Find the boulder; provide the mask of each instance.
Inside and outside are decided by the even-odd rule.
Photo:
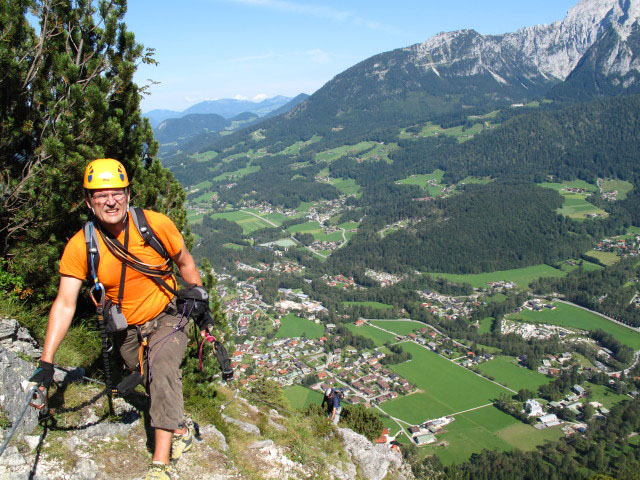
[[[260,431],[258,427],[252,424],[241,421],[223,414],[221,416],[225,422],[238,426],[239,428],[247,433],[252,434],[259,435]]]
[[[403,462],[402,455],[398,452],[389,449],[387,445],[373,445],[366,437],[346,428],[338,428],[339,435],[342,439],[343,446],[354,462],[360,467],[362,475],[368,480],[381,480],[386,477],[391,469],[398,479],[407,479],[414,478],[409,469]]]
[[[18,357],[17,355],[0,343],[0,406],[3,412],[5,412],[12,425],[17,421],[29,397],[28,393],[33,389],[29,384],[28,380],[34,371],[34,365]],[[21,422],[17,428],[16,433],[19,435],[31,433],[36,427],[38,423],[38,412],[35,408],[28,407]]]

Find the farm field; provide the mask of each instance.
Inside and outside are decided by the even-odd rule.
[[[315,159],[319,161],[323,161],[332,162],[337,159],[343,156],[348,155],[355,155],[361,152],[374,146],[377,143],[370,141],[364,141],[354,145],[346,145],[336,148],[327,150],[320,152],[315,155]]]
[[[273,227],[269,223],[246,212],[242,211],[235,211],[231,212],[224,212],[211,215],[211,218],[216,219],[225,219],[236,223],[242,227],[244,234],[250,233],[257,230],[268,227]]]
[[[620,258],[616,253],[612,252],[605,252],[601,251],[591,250],[586,253],[586,255],[596,258],[605,265],[609,266],[614,264],[618,262]]]
[[[407,321],[389,320],[377,320],[369,322],[374,325],[395,333],[399,335],[406,335],[414,332],[422,328],[428,328],[424,324],[416,322]]]
[[[402,346],[404,350],[412,354],[413,359],[407,362],[391,366],[391,369],[418,387],[420,392],[398,398],[382,404],[382,409],[390,415],[401,419],[412,424],[418,424],[428,420],[473,408],[490,403],[502,393],[510,393],[509,391],[459,366],[420,346],[410,342],[403,342]]]
[[[588,383],[589,387],[592,393],[590,400],[591,401],[599,402],[609,409],[614,405],[620,402],[625,400],[629,400],[628,396],[618,394],[607,386]]]
[[[419,137],[429,137],[442,134],[454,137],[461,143],[471,138],[485,129],[484,125],[480,123],[476,123],[470,128],[465,129],[463,125],[445,129],[438,125],[429,122],[422,128],[420,132],[415,134],[407,132],[405,128],[400,131],[399,138],[404,139]]]
[[[602,269],[603,267],[594,263],[583,260],[573,260],[574,264],[570,266],[568,259],[567,261],[561,262],[560,266],[563,271],[570,272],[579,268],[578,262],[582,262],[582,267],[584,271],[589,271]]]
[[[424,447],[421,451],[426,455],[435,453],[445,466],[465,461],[474,453],[479,453],[484,449],[506,451],[516,448],[523,450],[531,450],[548,440],[555,440],[562,436],[562,432],[559,427],[539,431],[532,427],[524,424],[494,407],[488,407],[454,416],[457,419],[446,427],[446,433],[438,436],[439,443],[443,441],[449,444],[444,447],[436,445]]]
[[[629,192],[634,188],[632,183],[626,181],[614,179],[605,179],[601,185],[601,189],[603,192],[618,191],[617,200],[624,200]]]
[[[550,188],[559,192],[564,198],[564,203],[557,213],[576,219],[583,219],[592,214],[607,215],[605,211],[598,208],[586,201],[588,194],[576,193],[566,191],[567,188],[576,188],[583,189],[589,192],[598,192],[598,187],[581,180],[574,180],[574,181],[559,183],[551,183],[547,182],[538,184],[544,188]]]
[[[557,212],[574,219],[584,219],[591,215],[598,215],[607,216],[608,214],[603,210],[586,201],[587,196],[582,194],[562,193],[564,200],[562,207]]]
[[[544,323],[585,330],[592,330],[601,329],[610,334],[619,341],[635,350],[640,349],[640,333],[623,326],[610,321],[604,318],[575,306],[561,303],[555,303],[557,308],[553,310],[548,309],[538,312],[531,311],[526,309],[517,314],[510,315],[508,319],[520,319],[526,322],[535,323]]]
[[[598,187],[585,181],[581,180],[568,181],[568,182],[557,183],[543,182],[538,185],[545,188],[550,188],[560,192],[561,191],[567,188],[580,188],[592,192],[598,191]]]
[[[231,178],[236,178],[244,176],[259,171],[262,167],[259,165],[249,165],[237,170],[232,172],[226,172],[213,178],[213,181],[217,181],[224,180]]]
[[[440,184],[444,175],[444,171],[438,169],[430,174],[421,174],[413,175],[407,178],[397,181],[398,184],[416,185],[428,192],[429,196],[436,196],[442,193],[445,186]],[[433,184],[435,180],[436,185]],[[432,184],[429,184],[430,180]]]
[[[361,306],[379,309],[389,309],[393,308],[392,306],[387,304],[371,301],[360,302],[354,301],[345,301],[347,302],[342,302],[343,305],[348,306]]]
[[[504,281],[515,283],[518,287],[523,288],[527,287],[529,283],[542,277],[565,277],[567,273],[545,264],[538,265],[516,269],[476,274],[459,274],[437,273],[428,273],[428,275],[436,278],[440,277],[455,283],[468,283],[475,288],[486,288],[488,282]]]
[[[479,321],[478,332],[479,333],[481,334],[485,333],[489,333],[491,332],[491,328],[494,320],[492,317],[487,317]]]
[[[362,161],[384,161],[389,164],[393,163],[389,156],[389,154],[398,148],[398,143],[390,143],[388,144],[377,144],[374,148],[369,151],[358,157]]]
[[[321,404],[323,398],[323,394],[319,392],[300,385],[294,385],[284,389],[285,396],[293,408],[299,410],[306,408],[309,405],[313,403]]]
[[[286,338],[303,337],[309,339],[313,339],[320,338],[324,333],[324,329],[323,325],[315,323],[307,319],[298,317],[290,313],[280,319],[281,324],[276,334],[276,338]]]
[[[513,357],[503,356],[498,356],[492,360],[476,365],[479,371],[492,377],[498,382],[509,387],[514,390],[527,389],[535,392],[539,386],[550,382],[553,380],[535,371],[516,365]]]
[[[352,324],[346,324],[346,327],[355,335],[359,335],[364,337],[372,339],[378,348],[387,342],[395,342],[395,336],[378,329],[369,325],[363,325],[358,327],[351,323]]]
[[[322,234],[322,227],[318,222],[314,221],[310,221],[300,224],[293,225],[288,228],[287,227],[287,231],[292,234],[299,233],[308,233],[314,235],[314,239],[317,234]]]
[[[328,181],[333,185],[343,194],[348,195],[354,195],[358,198],[361,194],[360,187],[354,179],[336,178],[332,178]]]

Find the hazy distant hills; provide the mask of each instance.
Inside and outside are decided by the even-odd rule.
[[[202,102],[193,106],[182,112],[174,112],[167,110],[155,110],[145,115],[153,116],[157,119],[170,115],[154,126],[155,138],[162,144],[160,155],[167,155],[182,148],[186,141],[190,146],[213,142],[223,134],[254,124],[264,118],[271,118],[289,111],[309,96],[305,94],[301,94],[292,99],[284,96],[279,96],[259,102],[254,102],[230,99]]]
[[[245,112],[253,113],[261,117],[265,116],[274,111],[279,109],[284,106],[292,100],[292,98],[283,96],[277,96],[258,102],[253,102],[248,100],[224,99],[209,101],[204,101],[196,104],[181,112],[169,110],[161,109],[152,110],[143,114],[150,120],[154,129],[163,121],[170,118],[180,118],[190,114],[215,114],[225,118],[229,119]]]

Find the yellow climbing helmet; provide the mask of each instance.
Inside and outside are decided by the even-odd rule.
[[[83,187],[87,189],[116,188],[124,188],[129,186],[129,182],[126,170],[120,162],[114,159],[106,158],[91,161],[86,167],[84,176]]]

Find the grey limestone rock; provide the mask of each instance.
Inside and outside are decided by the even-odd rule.
[[[72,479],[83,480],[93,480],[97,478],[98,474],[98,465],[92,459],[83,458],[78,461],[75,465],[72,474]]]
[[[31,388],[28,382],[28,378],[33,374],[34,369],[34,365],[21,359],[11,351],[6,348],[0,342],[0,406],[7,415],[12,424],[17,420],[25,405],[28,399]],[[28,407],[17,431],[18,435],[31,433],[37,425],[38,419],[38,413],[36,409]]]
[[[386,477],[390,470],[393,470],[397,478],[406,479],[414,478],[409,469],[405,467],[400,453],[391,450],[385,445],[374,445],[365,437],[349,429],[343,428],[338,428],[345,449],[352,459],[360,468],[363,476],[368,480],[381,480]]]
[[[20,326],[17,320],[8,318],[0,318],[0,345],[14,352],[26,355],[35,359],[39,358],[41,354],[41,350],[36,342],[31,336],[26,329]]]
[[[228,447],[225,436],[213,425],[206,425],[199,428],[199,434],[203,437],[207,437],[211,436],[215,438],[218,442],[220,449],[224,452],[228,451]]]
[[[327,470],[331,477],[337,480],[355,480],[357,472],[356,466],[352,463],[339,462],[337,465],[328,465]]]
[[[223,414],[222,413],[222,417],[225,422],[238,426],[242,430],[246,432],[246,433],[259,435],[260,431],[258,427],[252,424],[241,421]]]

